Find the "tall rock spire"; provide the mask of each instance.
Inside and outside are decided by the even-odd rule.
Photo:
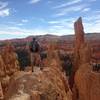
[[[74,24],[75,36],[75,45],[77,49],[79,49],[81,44],[85,43],[84,42],[84,30],[82,22],[82,18],[81,17],[79,18],[78,19]]]
[[[83,26],[82,22],[82,18],[81,17],[79,18],[78,19],[74,24],[75,38],[75,42],[74,55],[74,60],[72,73],[71,78],[70,82],[71,80],[70,85],[71,83],[71,89],[73,87],[74,81],[74,77],[75,73],[79,67],[80,63],[80,49],[82,44],[83,46],[84,42],[84,33],[85,35]]]
[[[83,43],[84,45],[85,40],[84,42],[84,33],[85,35],[83,26],[82,22],[82,18],[81,17],[79,18],[78,19],[74,24],[75,38],[75,50],[74,53],[75,53],[74,57],[75,55],[74,59],[75,57],[74,62],[74,70],[76,71],[78,69],[79,63],[80,61],[78,60],[80,60],[79,51],[80,48]]]

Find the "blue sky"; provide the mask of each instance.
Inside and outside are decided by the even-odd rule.
[[[85,32],[100,32],[100,0],[0,0],[0,39],[19,38],[25,37],[31,35],[39,35],[50,34],[61,35],[74,34],[73,25],[74,21],[79,17],[82,16],[83,20],[84,28],[85,28]]]

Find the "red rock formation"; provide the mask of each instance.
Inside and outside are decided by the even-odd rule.
[[[33,73],[27,72],[19,72],[14,75],[11,79],[11,83],[10,83],[6,97],[6,100],[15,100],[17,99],[22,100],[24,97],[24,100],[72,100],[72,95],[70,90],[69,87],[67,80],[65,76],[61,71],[59,66],[59,62],[55,59],[57,56],[57,54],[54,50],[53,54],[53,58],[51,59],[49,59],[49,65],[46,66],[48,67],[45,67],[42,71],[38,69],[40,68],[35,68]],[[12,88],[15,87],[15,89]],[[51,55],[50,58],[52,57]]]
[[[6,76],[5,69],[5,65],[3,60],[0,54],[0,100],[2,100],[4,98],[3,89],[2,85],[1,85],[3,82],[3,80]]]
[[[13,46],[9,43],[8,42],[7,46],[5,46],[3,50],[1,55],[5,64],[5,69],[6,75],[10,76],[11,75],[17,71],[18,71],[19,68],[18,63],[17,56],[15,52],[14,53],[14,49]]]
[[[80,58],[79,51],[82,44],[84,44],[84,30],[82,22],[82,18],[81,17],[74,23],[75,37],[75,42],[74,55],[74,60],[73,67],[72,74],[69,81],[71,90],[73,88],[74,80],[75,73],[77,70],[79,66],[80,62]]]
[[[0,79],[4,77],[6,76],[5,69],[6,67],[3,60],[1,54],[0,56]],[[2,80],[0,80],[0,81],[1,81]]]
[[[5,47],[4,46],[4,50],[2,50],[0,57],[0,78],[1,86],[3,90],[3,94],[5,95],[5,93],[6,93],[9,82],[9,80],[12,74],[13,75],[17,70],[18,72],[18,62],[16,56],[16,55],[13,50],[13,48],[10,44],[8,45]]]
[[[1,85],[1,81],[0,84],[0,100],[3,100],[4,99],[3,90]]]
[[[78,69],[78,65],[80,61],[79,62],[80,59],[79,54],[79,50],[82,44],[84,44],[84,30],[82,22],[82,18],[81,17],[75,22],[74,26],[75,34],[75,45],[74,56],[75,54],[74,61],[74,70],[76,71]]]
[[[84,30],[82,22],[82,18],[81,17],[75,22],[74,26],[75,34],[75,46],[77,49],[78,50],[80,48],[81,44],[85,43],[84,42]]]
[[[92,50],[90,46],[86,43],[84,43],[84,38],[82,43],[82,40],[80,44],[79,42],[79,47],[76,46],[77,50],[76,55],[78,56],[74,56],[77,58],[75,58],[77,62],[76,65],[79,65],[75,67],[78,67],[75,73],[75,82],[74,87],[75,85],[74,90],[76,91],[72,93],[76,93],[76,98],[72,99],[75,100],[99,100],[100,98],[100,74],[96,73],[92,71],[92,66],[90,64],[91,60],[91,56]],[[82,34],[81,32],[80,30],[80,34]]]
[[[11,79],[11,82],[7,93],[6,100],[15,100],[17,99],[22,100],[22,98],[24,98],[23,100],[72,100],[71,97],[71,92],[69,88],[68,89],[68,84],[66,84],[64,83],[68,81],[64,81],[64,78],[59,70],[55,68],[54,69],[52,68],[48,68],[46,67],[43,71],[42,73],[40,70],[35,69],[33,74],[31,73],[26,73],[20,72]],[[14,91],[13,88],[13,87],[15,87]]]
[[[84,44],[85,45],[81,47],[80,51],[81,63],[77,72],[76,71],[75,79],[75,83],[78,90],[79,96],[79,100],[99,100],[100,96],[100,74],[96,73],[92,71],[92,67],[89,62],[91,61],[91,51],[88,45]]]

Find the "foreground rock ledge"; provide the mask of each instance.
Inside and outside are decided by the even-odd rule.
[[[55,67],[53,68],[48,67],[46,68],[42,71],[40,71],[37,67],[33,73],[29,72],[17,72],[11,79],[11,80],[8,90],[5,100],[72,100],[72,94],[67,83],[67,79],[66,81],[65,77],[59,69]]]

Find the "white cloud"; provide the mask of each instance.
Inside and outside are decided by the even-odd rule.
[[[52,27],[52,28],[57,29],[65,28],[64,27],[64,25],[55,25],[53,26]]]
[[[82,0],[70,0],[70,2],[67,2],[53,7],[52,9],[55,10],[55,14],[51,17],[58,17],[65,16],[66,14],[66,16],[70,14],[76,13],[80,14],[79,13],[85,13],[90,11],[93,7],[92,2],[97,1],[95,0],[90,0],[86,1]],[[93,12],[93,11],[92,10],[92,12]],[[84,14],[82,14],[82,15],[83,15]]]
[[[84,8],[82,12],[86,12],[91,10],[91,8]]]
[[[53,21],[48,21],[49,24],[54,27],[58,27],[69,28],[73,28],[73,24],[76,19],[77,18],[70,18],[66,19],[59,19],[54,21],[52,20]]]
[[[49,21],[48,22],[50,26],[49,29],[50,31],[48,32],[54,33],[58,35],[65,35],[70,34],[74,34],[74,30],[73,27],[74,21],[77,19],[75,17],[73,18],[60,19]]]
[[[1,2],[0,0],[0,10],[8,6],[8,2]]]
[[[68,2],[67,5],[71,5],[81,2],[83,0],[75,0]]]
[[[10,14],[10,9],[9,8],[5,8],[7,9],[0,10],[0,16],[3,17],[11,15]]]
[[[84,15],[83,19],[84,29],[86,33],[88,33],[99,32],[100,34],[100,11],[99,10],[95,11],[97,10],[90,12],[86,15]]]
[[[30,4],[34,4],[40,2],[40,0],[30,0],[29,2]]]
[[[100,26],[99,28],[100,24],[100,23],[94,23],[96,22],[92,23],[86,23],[85,21],[84,25],[84,29],[86,33],[88,33],[99,32],[100,34]]]
[[[47,4],[49,4],[53,3],[53,1],[47,1]]]
[[[57,9],[62,8],[68,6],[72,6],[70,5],[76,4],[82,1],[83,0],[75,0],[62,4],[58,5],[54,7],[53,8],[53,9]]]
[[[22,21],[23,23],[27,23],[29,21],[27,19],[23,19]]]
[[[13,21],[15,22],[11,21],[10,21],[6,23],[10,26],[14,26],[12,27],[17,26],[23,26],[27,24],[28,21],[29,23],[29,20],[25,19],[23,19],[19,21]]]
[[[8,28],[6,29],[13,30],[20,30],[20,28],[15,26],[10,26],[5,28]]]
[[[47,23],[52,24],[58,24],[60,22],[58,21],[50,21]]]
[[[6,6],[8,6],[8,2],[1,2],[0,0],[0,16],[3,17],[11,15],[10,14],[10,9]]]
[[[100,20],[100,11],[96,11],[89,13],[89,14],[84,16],[83,19],[88,22],[94,22],[98,20]]]
[[[22,23],[20,23],[16,25],[20,26],[23,26],[25,24]]]
[[[40,35],[40,34],[47,34],[47,31],[40,29],[37,28],[36,29],[27,29],[27,28],[22,28],[17,26],[5,26],[4,28],[3,27],[0,27],[0,34],[10,34],[10,35],[14,35],[15,34],[15,37],[17,34],[18,36],[22,36],[23,35],[24,38],[25,36],[29,36],[29,35]],[[16,38],[16,37],[15,38]]]
[[[78,5],[67,7],[64,8],[59,10],[58,13],[55,14],[54,17],[57,17],[65,15],[69,13],[71,13],[83,10],[84,8],[88,6],[89,5],[83,4],[79,4],[81,5]]]

